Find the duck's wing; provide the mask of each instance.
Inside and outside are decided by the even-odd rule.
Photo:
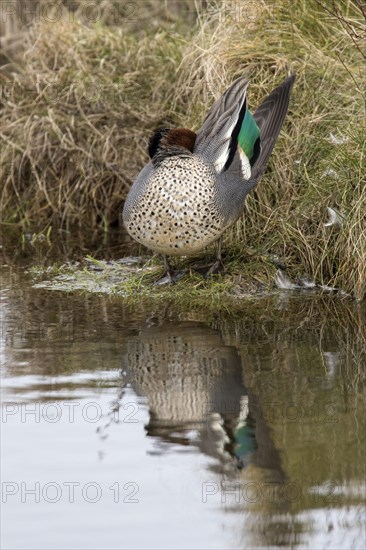
[[[215,169],[219,173],[228,169],[232,162],[241,136],[242,146],[250,152],[252,144],[251,131],[255,133],[256,125],[247,108],[246,96],[246,92],[249,82],[245,77],[241,77],[234,82],[216,102],[212,106],[197,135],[194,149],[194,153],[214,165]],[[250,131],[245,138],[242,129],[243,123]],[[245,154],[246,163],[249,164],[249,161]]]
[[[256,110],[253,115],[253,117],[260,131],[260,153],[256,161],[252,167],[250,182],[253,187],[259,180],[266,168],[269,157],[272,151],[284,121],[288,109],[291,91],[297,75],[293,74],[285,79],[282,84],[275,88]]]

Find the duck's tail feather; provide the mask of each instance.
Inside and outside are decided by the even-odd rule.
[[[246,102],[246,90],[249,82],[245,77],[241,77],[234,82],[225,92],[220,99],[215,102],[211,108],[199,131],[198,131],[194,149],[195,153],[201,156],[213,164],[218,172],[225,170],[229,167],[235,154],[243,121],[247,111]]]
[[[253,165],[250,180],[251,187],[254,187],[259,180],[266,168],[269,157],[272,151],[284,121],[288,109],[291,91],[297,75],[293,74],[285,79],[281,85],[274,89],[253,114],[253,117],[260,131],[260,143],[261,147],[260,152],[256,161]]]

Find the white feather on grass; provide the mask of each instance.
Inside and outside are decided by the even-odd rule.
[[[327,207],[328,216],[329,216],[328,220],[329,221],[324,224],[325,227],[336,226],[341,226],[343,223],[343,218],[340,213],[336,210],[330,207]]]
[[[333,145],[341,145],[346,143],[349,141],[349,137],[342,135],[338,136],[340,137],[334,135],[333,133],[330,133],[329,140]]]
[[[321,175],[321,179],[323,179],[326,177],[330,177],[336,179],[340,178],[339,177],[338,172],[334,169],[329,167],[323,171]]]
[[[275,278],[275,282],[277,286],[279,289],[288,290],[292,290],[301,288],[299,285],[292,283],[284,272],[280,270],[279,269],[276,273]]]

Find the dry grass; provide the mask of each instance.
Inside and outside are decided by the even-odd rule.
[[[2,222],[26,225],[56,221],[64,225],[83,224],[108,226],[118,220],[118,213],[132,180],[146,160],[146,141],[150,131],[160,124],[181,125],[198,128],[208,107],[233,78],[247,71],[251,77],[249,100],[252,107],[289,72],[295,70],[297,78],[286,126],[272,156],[267,173],[247,201],[243,218],[228,235],[227,244],[251,253],[250,246],[258,254],[275,254],[283,258],[294,276],[305,272],[321,282],[340,286],[360,299],[366,295],[365,132],[365,22],[362,5],[356,0],[341,0],[337,3],[309,1],[290,2],[242,1],[210,3],[208,9],[197,1],[198,15],[196,26],[192,25],[192,3],[177,3],[170,17],[163,1],[138,20],[122,24],[111,16],[111,2],[102,2],[104,18],[95,23],[65,16],[57,25],[43,20],[32,24],[28,32],[27,49],[16,70],[8,70],[0,107],[3,120],[0,147],[2,174],[0,205]],[[343,226],[324,227],[327,217],[326,207],[335,208],[343,217]]]
[[[14,0],[0,3],[0,35],[2,39],[3,54],[12,56],[24,48],[24,31],[34,23],[45,22],[56,23],[62,18],[68,21],[78,20],[85,25],[91,26],[96,23],[112,27],[121,27],[135,32],[145,28],[147,21],[149,26],[157,29],[184,18],[187,24],[194,22],[196,15],[195,3],[188,0],[143,0],[139,2],[133,1],[107,0]]]
[[[78,22],[71,23],[64,21],[56,25],[43,23],[32,28],[29,37],[30,46],[24,55],[26,65],[12,75],[11,85],[4,87],[2,113],[4,123],[1,130],[1,163],[3,169],[1,199],[2,220],[9,223],[21,221],[23,225],[53,219],[65,224],[102,224],[106,227],[117,219],[122,202],[134,177],[145,160],[147,135],[154,127],[169,117],[170,106],[174,92],[174,74],[180,59],[174,39],[163,30],[154,34],[154,50],[151,49],[151,37],[147,35],[139,38],[132,35],[124,36],[123,30],[113,31],[103,26],[90,28]]]

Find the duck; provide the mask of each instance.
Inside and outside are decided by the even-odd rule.
[[[205,274],[218,273],[223,268],[222,255],[222,236],[243,214],[245,199],[256,186],[265,171],[269,157],[275,145],[288,110],[291,92],[296,78],[294,73],[289,76],[269,94],[252,114],[248,107],[247,92],[249,81],[245,75],[235,80],[211,107],[199,130],[195,132],[187,128],[158,128],[149,139],[148,146],[149,161],[143,168],[131,186],[123,207],[122,218],[127,232],[134,240],[163,257],[165,271],[158,283],[175,283],[182,274],[172,269],[168,259],[172,256],[187,256],[200,254],[210,244],[217,243],[215,260]]]

